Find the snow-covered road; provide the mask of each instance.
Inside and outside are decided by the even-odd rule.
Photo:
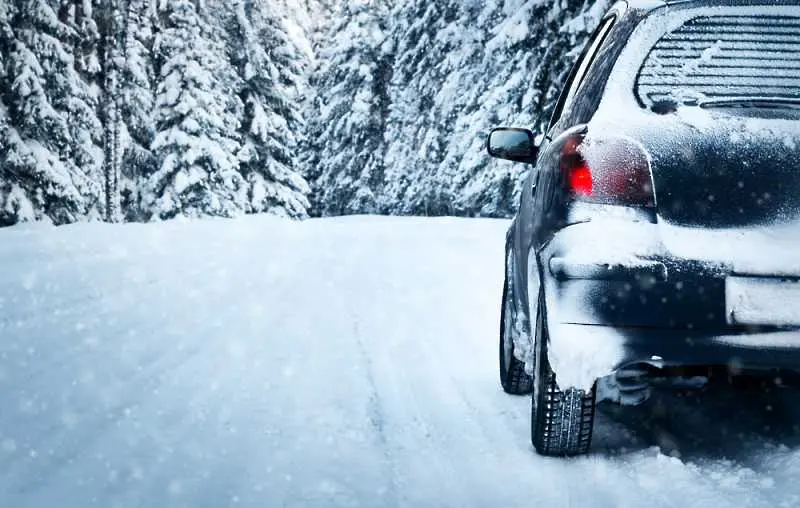
[[[641,506],[800,506],[800,414],[797,391],[785,390],[775,394],[718,385],[699,398],[661,394],[642,408],[604,408],[597,421],[592,455],[563,461],[534,455],[528,440],[529,398],[503,395],[496,380],[496,340],[505,222],[488,220],[357,218],[288,222],[264,216],[232,221],[176,222],[152,225],[21,226],[0,231],[0,508],[114,508],[336,506],[394,507]]]

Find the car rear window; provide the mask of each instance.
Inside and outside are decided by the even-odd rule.
[[[695,18],[661,38],[651,50],[639,71],[635,86],[637,99],[646,107],[664,99],[685,102],[707,98],[722,99],[744,97],[800,98],[800,16],[706,16]]]

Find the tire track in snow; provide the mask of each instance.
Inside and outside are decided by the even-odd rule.
[[[359,329],[359,322],[355,314],[351,312],[351,317],[353,329],[353,333],[360,356],[360,362],[364,367],[366,380],[369,387],[368,404],[370,423],[377,437],[382,450],[386,469],[388,473],[389,485],[388,494],[392,502],[387,506],[398,506],[398,498],[396,481],[397,475],[396,464],[390,444],[386,434],[385,423],[386,417],[380,395],[378,391],[373,372],[374,367],[370,356],[367,351]]]
[[[381,401],[383,431],[393,458],[397,506],[438,505],[432,501],[432,492],[447,493],[450,505],[465,506],[469,504],[469,486],[466,479],[453,469],[448,444],[449,437],[444,437],[442,422],[433,420],[444,408],[444,404],[437,404],[431,400],[441,389],[437,382],[441,371],[436,359],[424,354],[425,349],[419,346],[418,341],[432,340],[429,335],[420,335],[408,328],[404,317],[415,316],[404,303],[392,305],[387,309],[376,295],[403,290],[402,285],[416,277],[397,267],[392,257],[380,260],[378,266],[373,266],[375,252],[359,250],[355,255],[348,256],[348,269],[360,282],[359,291],[346,291],[348,310],[352,320],[358,324],[359,337],[364,353],[370,360],[373,386]],[[426,316],[416,316],[413,322],[424,320]],[[407,263],[413,266],[416,262],[410,258]],[[424,479],[425,487],[419,484]]]

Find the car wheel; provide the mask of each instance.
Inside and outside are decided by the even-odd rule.
[[[556,376],[550,366],[547,355],[548,332],[546,327],[544,298],[540,295],[536,320],[534,346],[534,369],[531,420],[531,441],[538,454],[549,456],[570,456],[584,454],[588,451],[591,441],[595,407],[594,391],[571,388],[561,391],[558,386]]]
[[[515,332],[514,321],[515,317],[513,312],[512,293],[509,288],[508,275],[504,282],[501,309],[499,351],[500,379],[503,390],[507,393],[516,395],[529,394],[532,389],[532,377],[525,372],[525,364],[514,356],[514,336]]]

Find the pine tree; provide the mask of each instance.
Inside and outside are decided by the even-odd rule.
[[[157,160],[150,149],[155,133],[154,111],[155,107],[154,86],[154,63],[151,56],[154,40],[154,0],[128,0],[127,13],[124,18],[124,62],[120,72],[119,110],[121,125],[122,160],[120,170],[120,188],[121,210],[127,220],[145,220],[149,214],[144,210],[140,195],[147,176],[153,174],[157,168]]]
[[[124,15],[127,11],[122,0],[106,0],[101,3],[101,9],[97,9],[100,28],[99,27],[100,69],[98,79],[103,92],[100,108],[100,118],[103,123],[103,150],[104,154],[103,179],[105,220],[109,222],[118,222],[122,216],[119,185],[122,159],[122,142],[121,138],[122,120],[120,112],[121,99],[120,76],[125,66],[126,22]]]
[[[63,1],[57,13],[45,0],[21,0],[4,7],[2,34],[3,63],[2,78],[3,129],[0,156],[0,224],[10,224],[24,220],[47,219],[60,224],[98,215],[100,190],[97,184],[102,155],[98,146],[102,128],[95,114],[97,95],[79,72],[80,58],[76,67],[76,55],[80,55],[80,42],[88,36],[74,20],[82,20],[75,12],[75,4]]]
[[[65,68],[66,75],[59,75],[59,71],[54,69],[53,78],[57,81],[64,80],[64,87],[57,85],[52,88],[54,101],[59,104],[63,104],[72,140],[71,144],[72,158],[75,171],[86,183],[84,188],[80,190],[89,205],[88,216],[93,219],[99,219],[104,212],[102,180],[103,162],[103,126],[98,111],[101,100],[101,87],[97,86],[101,75],[101,70],[98,53],[99,34],[95,20],[92,0],[60,0],[60,7],[58,15],[61,22],[72,30],[65,32],[60,41],[72,58],[72,65]]]
[[[27,165],[18,160],[21,154],[19,153],[22,143],[16,130],[10,123],[8,102],[11,98],[12,74],[12,53],[17,47],[16,37],[11,25],[15,12],[9,4],[0,2],[0,226],[6,226],[21,221],[34,220],[41,217],[41,211],[36,209],[35,198],[27,189],[24,172],[28,170]]]
[[[309,205],[307,197],[311,190],[298,169],[298,139],[304,127],[304,122],[299,110],[297,94],[302,85],[301,81],[306,59],[284,29],[280,13],[272,3],[254,3],[244,0],[237,0],[232,3],[236,20],[235,43],[240,50],[231,52],[241,78],[239,96],[244,106],[244,115],[241,132],[243,143],[238,155],[241,173],[248,183],[248,212],[268,212],[297,218],[306,216]]]
[[[384,165],[386,121],[389,115],[389,83],[392,76],[394,49],[388,26],[388,9],[382,1],[349,0],[341,3],[337,21],[332,27],[330,36],[321,52],[322,63],[317,72],[318,77],[313,83],[318,93],[311,106],[308,152],[314,155],[307,161],[309,176],[315,180],[316,199],[321,214],[374,213],[379,211],[385,169]]]
[[[155,113],[155,136],[151,147],[158,161],[158,169],[150,175],[145,185],[143,200],[152,218],[169,218],[177,216],[236,216],[246,209],[248,201],[248,185],[240,173],[237,155],[241,148],[239,135],[242,105],[236,94],[236,77],[226,59],[223,45],[204,15],[211,14],[200,10],[189,0],[171,0],[159,12],[161,27],[154,41],[157,78]]]
[[[388,139],[403,141],[391,143],[385,160],[388,166],[386,207],[388,212],[427,215],[453,214],[452,197],[445,186],[436,183],[436,177],[453,133],[450,117],[441,116],[437,100],[442,93],[449,72],[453,72],[451,62],[461,48],[458,44],[462,38],[469,41],[470,37],[462,35],[473,30],[469,25],[459,23],[457,18],[459,2],[451,0],[432,2],[425,0],[415,0],[409,3],[397,4],[391,16],[396,19],[395,30],[398,35],[397,60],[391,91],[392,104]],[[455,101],[460,99],[457,93],[446,98]]]

